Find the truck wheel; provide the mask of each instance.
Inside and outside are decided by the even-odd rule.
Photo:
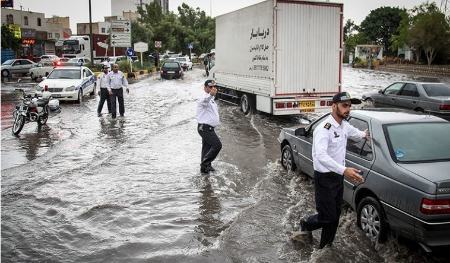
[[[240,103],[241,111],[246,115],[252,112],[252,111],[254,107],[253,97],[251,95],[247,94],[243,94],[241,97]]]
[[[288,171],[295,171],[296,167],[295,162],[293,157],[293,153],[291,148],[289,144],[288,144],[284,146],[281,153],[281,163],[283,167],[284,168]]]
[[[388,227],[384,216],[384,212],[379,202],[374,198],[369,196],[362,199],[358,205],[357,210],[357,224],[363,231],[368,238],[375,242],[381,243],[386,240]]]

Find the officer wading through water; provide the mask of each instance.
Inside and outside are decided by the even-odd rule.
[[[369,140],[370,136],[367,130],[361,131],[348,123],[346,119],[349,117],[351,104],[360,104],[361,100],[351,98],[347,92],[340,92],[333,97],[332,112],[314,131],[312,152],[314,172],[315,197],[317,214],[300,219],[300,231],[294,232],[291,238],[298,241],[312,241],[312,236],[311,231],[322,228],[321,238],[319,246],[320,249],[328,245],[332,245],[338,227],[343,199],[343,180],[344,176],[355,185],[363,182],[363,178],[357,169],[345,166],[345,160],[347,140],[349,137],[355,140],[359,140],[365,138]]]
[[[108,89],[108,68],[110,68],[106,65],[103,65],[103,71],[97,78],[97,85],[95,85],[99,88],[98,95],[100,96],[100,100],[98,105],[97,112],[98,117],[102,117],[102,111],[105,100],[107,104],[108,113],[111,113],[111,106],[110,95]]]
[[[196,116],[198,123],[198,132],[202,139],[201,166],[201,173],[208,173],[216,170],[211,166],[211,162],[216,158],[222,147],[221,142],[214,129],[220,124],[218,109],[217,105],[214,100],[214,96],[217,94],[217,90],[215,86],[215,82],[212,80],[206,80],[204,87],[205,94],[197,101],[197,112]]]
[[[125,112],[124,100],[123,93],[123,87],[125,87],[127,93],[129,93],[128,84],[127,80],[124,74],[119,70],[119,66],[117,64],[113,64],[113,70],[108,75],[108,90],[110,95],[111,103],[111,110],[112,118],[115,119],[117,114],[116,105],[116,97],[119,105],[119,113],[122,118]]]

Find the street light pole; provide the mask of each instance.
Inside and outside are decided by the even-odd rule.
[[[94,42],[93,40],[92,25],[92,19],[91,4],[91,0],[89,0],[89,20],[90,38],[90,54],[91,66],[95,65],[94,64],[93,55]]]

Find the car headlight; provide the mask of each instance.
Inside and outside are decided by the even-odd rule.
[[[36,91],[42,91],[43,89],[41,86],[37,85],[35,87]]]
[[[71,86],[64,89],[67,91],[73,91],[77,88],[75,86]]]

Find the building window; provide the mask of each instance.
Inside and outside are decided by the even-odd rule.
[[[48,38],[51,39],[53,38],[52,33],[48,33]]]
[[[29,24],[28,20],[28,16],[24,16],[24,25],[28,26]]]
[[[55,33],[55,39],[60,39],[60,34],[59,33]]]
[[[37,26],[42,26],[41,19],[42,18],[37,18]]]
[[[102,27],[101,30],[102,33],[106,33],[106,29]]]
[[[12,16],[12,14],[8,14],[6,17],[7,24],[14,24],[13,14]]]

